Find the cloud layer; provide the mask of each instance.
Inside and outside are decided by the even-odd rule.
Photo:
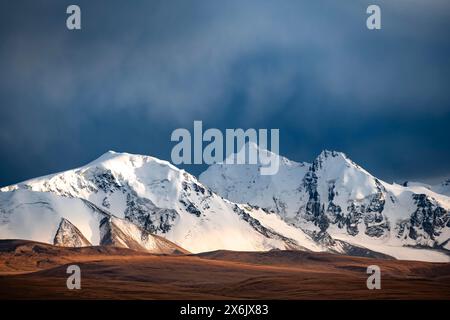
[[[82,11],[82,31],[72,32],[65,28],[65,9],[70,3],[55,1],[34,2],[18,1],[1,4],[0,83],[0,151],[4,158],[0,167],[0,185],[81,164],[109,149],[150,154],[167,159],[170,155],[170,132],[176,128],[192,126],[193,120],[203,120],[207,126],[225,128],[280,128],[281,152],[294,159],[309,161],[323,148],[339,149],[376,174],[386,179],[431,178],[450,174],[450,145],[447,124],[450,119],[450,40],[450,5],[445,1],[376,1],[382,8],[382,30],[373,32],[365,28],[367,1],[320,1],[135,1],[128,3],[121,1],[78,1]],[[198,174],[199,168],[188,168]]]

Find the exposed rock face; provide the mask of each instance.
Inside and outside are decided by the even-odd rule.
[[[140,251],[146,251],[152,253],[161,254],[188,253],[188,251],[161,237],[152,234],[138,227],[134,224],[130,222],[116,218],[111,216],[103,218],[100,222],[100,237],[101,235],[100,244],[102,245],[127,248]]]
[[[91,246],[91,244],[84,236],[79,229],[72,224],[68,219],[62,218],[57,231],[54,238],[53,244],[55,245],[67,247],[78,247]]]
[[[99,230],[100,238],[99,245],[111,246],[131,249],[139,251],[143,251],[158,254],[180,254],[189,253],[188,251],[177,245],[161,237],[154,235],[147,231],[142,229],[131,222],[115,217],[106,211],[99,208],[88,201],[84,200],[84,204],[102,217],[99,224]],[[84,236],[80,230],[67,219],[62,218],[54,239],[54,245],[66,247],[83,247],[92,245]]]
[[[213,165],[200,175],[200,181],[207,185],[215,192],[233,201],[257,206],[276,213],[286,221],[305,231],[316,241],[332,250],[343,250],[335,240],[339,238],[364,247],[371,244],[380,249],[387,244],[393,247],[412,246],[449,249],[450,232],[449,217],[450,200],[444,193],[436,193],[437,188],[417,183],[406,183],[402,186],[381,181],[352,161],[343,153],[324,150],[311,164],[303,163],[299,164],[281,157],[280,169],[277,175],[269,177],[263,177],[257,174],[260,164],[241,167],[222,164]],[[445,182],[438,187],[445,191]]]
[[[321,231],[325,231],[328,227],[328,219],[325,214],[324,207],[321,203],[320,195],[317,191],[317,182],[318,178],[316,174],[317,169],[321,164],[315,161],[305,176],[303,180],[303,186],[308,196],[308,200],[306,204],[304,216],[307,221],[312,221],[315,225],[319,227]]]
[[[446,227],[450,227],[450,216],[449,212],[437,204],[434,200],[429,198],[424,194],[414,194],[413,197],[417,206],[417,210],[411,215],[410,223],[411,222],[410,234],[413,233],[411,238],[415,239],[418,230],[422,230],[433,240],[441,234],[442,228]]]
[[[394,259],[392,256],[378,252],[359,246],[351,244],[345,241],[333,239],[328,232],[324,231],[317,232],[315,231],[306,231],[316,242],[327,248],[329,252],[341,254],[371,258]]]
[[[295,242],[291,238],[264,231],[264,228],[254,228],[255,218],[250,219],[252,212],[242,208],[244,215],[239,214],[234,210],[235,204],[219,196],[203,185],[193,176],[165,161],[146,156],[108,152],[96,160],[82,167],[57,174],[30,180],[18,185],[5,187],[0,191],[7,192],[26,189],[31,192],[44,192],[72,199],[80,199],[96,213],[102,215],[101,211],[107,211],[110,215],[130,222],[149,233],[160,235],[169,240],[180,245],[193,252],[207,251],[220,249],[241,250],[270,250],[276,248],[293,248]],[[296,247],[317,247],[311,239],[303,237],[303,230],[297,230],[296,236],[310,243],[295,244]],[[280,219],[279,223],[286,224]]]
[[[45,210],[39,205],[33,205],[32,211],[43,211],[50,227],[54,222],[55,217],[61,216],[66,217],[67,208],[66,203],[82,207],[78,210],[84,217],[77,222],[83,222],[80,228],[93,244],[108,243],[138,248],[147,246],[147,234],[159,235],[194,253],[220,249],[253,251],[292,248],[322,251],[326,249],[319,246],[300,229],[290,230],[289,237],[276,230],[280,227],[289,229],[288,225],[280,218],[274,222],[278,225],[265,226],[266,223],[272,224],[274,215],[264,214],[253,218],[254,210],[242,207],[236,211],[236,204],[217,195],[191,175],[165,161],[146,156],[108,152],[96,160],[82,167],[45,177],[33,179],[20,184],[3,188],[0,193],[0,210],[17,212],[9,219],[5,219],[11,215],[5,213],[0,215],[5,220],[4,226],[15,223],[14,219],[21,217],[21,207],[23,203],[48,203]],[[98,224],[106,217],[113,217],[134,225],[139,229],[130,237],[122,234],[126,225],[122,222],[117,229],[118,222],[102,224],[103,237],[99,236]],[[33,240],[46,241],[49,232],[45,228],[39,227],[43,231]],[[23,233],[27,234],[30,230],[24,227]],[[18,230],[13,234],[19,234],[23,230]]]
[[[62,217],[76,223],[76,228],[94,245],[112,245],[154,252],[174,252],[173,242],[194,253],[221,249],[245,251],[265,251],[275,249],[292,249],[368,255],[376,251],[403,259],[424,259],[430,261],[447,261],[448,257],[440,251],[411,249],[415,246],[449,249],[450,229],[448,223],[448,211],[450,204],[448,197],[434,193],[430,188],[401,186],[380,181],[341,153],[332,151],[323,151],[312,164],[295,162],[280,157],[280,169],[275,176],[260,176],[260,165],[229,166],[224,164],[211,166],[201,177],[204,183],[200,183],[195,177],[165,161],[146,156],[109,152],[85,166],[64,172],[23,182],[0,189],[0,236],[7,238],[31,238],[37,241],[51,242]],[[173,243],[165,243],[157,234]],[[78,234],[71,230],[70,235]]]
[[[126,193],[126,208],[124,213],[126,218],[130,221],[134,222],[145,230],[152,233],[167,233],[171,229],[174,222],[178,216],[178,213],[172,209],[166,209],[157,207],[149,198],[139,197],[131,188]]]
[[[241,208],[236,204],[233,209],[243,220],[247,222],[258,232],[271,239],[276,239],[282,241],[285,245],[284,249],[289,250],[298,250],[309,251],[303,247],[298,243],[294,240],[284,236],[269,228],[263,226],[258,220],[254,218],[247,212]]]
[[[374,178],[371,182],[373,183],[372,190],[362,198],[356,198],[348,197],[339,201],[341,205],[337,204],[335,199],[341,196],[335,184],[343,177],[335,176],[331,176],[331,179],[322,179],[328,175],[329,168],[329,162],[339,162],[348,160],[342,153],[331,151],[324,151],[313,163],[307,172],[302,182],[302,186],[306,193],[307,203],[306,203],[304,216],[307,221],[311,221],[323,232],[327,230],[331,223],[341,229],[345,229],[349,235],[356,236],[360,231],[360,225],[364,223],[365,234],[369,236],[378,238],[387,234],[390,229],[387,219],[382,213],[384,208],[386,191],[378,179]],[[349,161],[346,165],[350,168],[360,169],[357,165]],[[322,198],[320,191],[326,189],[327,192],[322,192]],[[344,209],[340,206],[345,203]]]
[[[450,227],[450,212],[438,204],[438,202],[432,198],[424,194],[413,194],[412,197],[417,207],[415,211],[411,214],[410,219],[400,223],[397,228],[398,230],[398,237],[403,238],[408,238],[412,239],[420,246],[434,246],[446,249],[445,245],[447,244],[449,239],[445,233],[447,232]],[[444,241],[440,240],[444,235]]]

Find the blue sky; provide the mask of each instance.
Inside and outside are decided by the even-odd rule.
[[[0,186],[29,178],[79,166],[110,150],[146,154],[169,160],[171,148],[170,135],[175,128],[192,128],[193,120],[202,120],[205,128],[280,128],[280,153],[294,160],[311,162],[323,148],[343,151],[373,174],[388,181],[418,180],[435,181],[450,175],[450,144],[449,133],[450,113],[450,3],[444,0],[340,1],[325,0],[307,1],[69,1],[3,1],[0,5]],[[77,3],[82,10],[82,31],[70,31],[65,28],[66,6]],[[379,4],[382,11],[382,30],[370,31],[365,27],[366,9],[369,4]],[[187,166],[187,170],[198,175],[204,166]]]

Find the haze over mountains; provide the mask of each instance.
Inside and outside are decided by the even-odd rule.
[[[265,251],[275,249],[291,249],[317,252],[321,251],[363,256],[433,261],[449,261],[450,240],[450,199],[443,183],[440,188],[415,184],[398,185],[386,183],[373,176],[341,153],[325,150],[311,163],[299,163],[280,157],[280,171],[274,176],[259,175],[260,165],[212,165],[198,179],[168,162],[151,157],[110,151],[91,163],[79,168],[30,180],[0,189],[0,239],[20,238],[66,246],[108,245],[160,253],[196,253],[221,249],[245,251]]]

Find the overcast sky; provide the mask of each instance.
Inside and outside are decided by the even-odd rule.
[[[342,151],[373,174],[389,182],[411,180],[438,181],[450,175],[450,2],[445,0],[410,0],[368,1],[361,0],[267,1],[80,1],[28,1],[1,1],[0,9],[0,186],[82,165],[111,150],[152,155],[169,161],[172,145],[170,134],[174,129],[182,127],[192,130],[193,120],[202,120],[205,128],[280,128],[280,153],[293,160],[310,162],[324,149]],[[82,8],[82,31],[69,31],[66,27],[66,7],[74,2]],[[382,11],[382,30],[370,31],[365,27],[368,4],[379,4]],[[184,168],[198,176],[205,166],[190,166]]]

